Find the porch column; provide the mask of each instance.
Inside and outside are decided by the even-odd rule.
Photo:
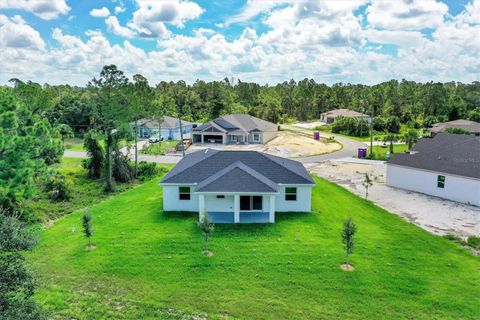
[[[206,213],[205,206],[205,195],[201,194],[199,196],[199,220],[200,220],[204,217]]]
[[[275,221],[275,204],[276,200],[275,195],[270,195],[269,213],[269,221],[270,223],[274,223]]]
[[[202,131],[201,136],[201,144],[204,144],[204,135]]]
[[[234,221],[235,223],[239,223],[240,221],[240,196],[237,194],[235,194],[234,197]]]

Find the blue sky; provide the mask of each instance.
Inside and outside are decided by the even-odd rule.
[[[163,80],[218,80],[226,77],[272,84],[293,78],[299,80],[307,77],[325,83],[346,82],[373,84],[394,78],[421,81],[461,81],[468,82],[480,80],[480,0],[398,0],[394,1],[370,0],[222,1],[192,0],[34,0],[0,0],[0,81],[5,84],[11,77],[54,84],[65,83],[83,85],[101,70],[102,65],[113,63],[130,75],[141,73],[153,83]]]

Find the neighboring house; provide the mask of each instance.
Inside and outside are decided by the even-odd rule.
[[[387,185],[390,186],[423,193],[459,202],[480,206],[480,136],[455,134],[438,133],[434,138],[423,138],[410,150],[410,154],[396,154],[387,162]]]
[[[432,126],[429,130],[431,134],[432,137],[436,135],[436,134],[440,132],[444,132],[447,128],[458,128],[463,129],[467,131],[471,134],[480,135],[480,123],[473,121],[471,121],[461,119],[447,122],[437,123]]]
[[[160,184],[163,188],[163,211],[190,211],[197,212],[201,215],[207,213],[212,222],[221,223],[249,223],[254,222],[271,223],[275,222],[275,212],[311,212],[311,190],[314,185],[314,181],[300,162],[274,156],[254,151],[221,151],[209,149],[187,154],[162,180]]]
[[[163,121],[160,126],[161,130],[161,136],[163,136],[165,140],[171,139],[172,140],[180,140],[180,127],[179,120],[180,119],[168,116],[164,116]],[[143,138],[147,138],[159,133],[158,132],[159,128],[158,121],[154,119],[146,118],[142,118],[137,121],[139,128],[139,137]],[[197,124],[183,120],[182,121],[182,128],[184,136],[184,139],[190,139],[192,130]],[[134,126],[134,121],[130,125]]]
[[[370,116],[362,113],[347,109],[335,109],[322,113],[320,116],[320,120],[328,124],[332,123],[336,120],[335,119],[341,116],[342,117],[356,118],[363,119],[370,121]]]
[[[263,144],[276,137],[278,131],[278,127],[276,124],[245,114],[233,114],[220,117],[216,119],[203,124],[192,130],[192,139],[193,143],[208,143],[231,144]]]

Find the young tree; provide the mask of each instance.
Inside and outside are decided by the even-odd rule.
[[[405,142],[406,142],[408,146],[408,150],[412,148],[414,144],[418,142],[419,136],[418,131],[413,129],[409,129],[408,131],[404,133],[402,137]]]
[[[105,191],[110,192],[114,190],[114,185],[112,177],[112,153],[114,140],[113,136],[117,128],[123,124],[128,123],[129,117],[128,101],[126,95],[128,80],[122,71],[118,70],[115,65],[108,65],[103,67],[99,78],[94,78],[89,84],[89,88],[95,92],[96,96],[94,107],[94,124],[97,129],[103,133],[105,140],[104,172],[103,176],[105,184]]]
[[[65,124],[60,124],[56,127],[59,132],[61,136],[62,142],[64,142],[66,138],[71,138],[74,136],[72,128],[69,125]]]
[[[398,141],[399,140],[397,135],[393,134],[387,134],[383,139],[384,142],[388,142],[389,144],[389,150],[392,155],[394,152],[394,143]]]
[[[145,115],[147,111],[151,109],[151,105],[153,101],[154,97],[154,92],[148,83],[148,80],[140,74],[133,75],[133,82],[130,86],[130,91],[129,89],[131,105],[131,117],[134,121],[134,143],[135,157],[134,177],[137,178],[138,172],[138,120],[141,116]]]
[[[35,287],[35,282],[33,277],[26,265],[22,251],[30,250],[37,244],[37,233],[18,219],[19,214],[0,209],[0,318],[7,320],[21,319],[28,320],[36,320],[45,318],[41,310],[33,298]]]
[[[92,218],[90,214],[91,213],[86,212],[82,217],[82,223],[83,231],[88,240],[88,248],[90,248],[92,247],[91,238],[93,235],[92,222]]]
[[[201,230],[204,236],[205,244],[205,252],[208,252],[208,240],[209,236],[214,230],[214,224],[209,221],[209,218],[207,213],[203,213],[201,216],[199,223],[198,221],[198,226]]]
[[[354,246],[354,236],[357,230],[357,228],[355,224],[351,218],[348,218],[348,219],[344,221],[342,235],[342,241],[344,245],[345,250],[347,259],[352,252],[353,254]]]
[[[373,182],[367,172],[366,172],[364,176],[363,186],[364,186],[366,191],[365,198],[366,200],[368,197],[368,193],[369,187],[373,185]]]
[[[96,178],[100,178],[102,170],[104,163],[104,157],[103,150],[94,131],[90,131],[84,135],[84,146],[86,151],[89,158],[84,160],[83,167],[87,170],[90,177]]]

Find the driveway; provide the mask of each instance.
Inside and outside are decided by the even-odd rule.
[[[328,160],[333,160],[337,159],[350,158],[357,155],[358,148],[365,148],[366,144],[363,142],[361,142],[341,136],[333,134],[319,133],[323,136],[334,137],[336,141],[340,142],[344,146],[341,150],[334,152],[322,155],[305,157],[295,159],[303,163],[317,163],[322,162]],[[313,135],[313,131],[290,125],[282,125],[282,128],[300,133],[309,136]]]

